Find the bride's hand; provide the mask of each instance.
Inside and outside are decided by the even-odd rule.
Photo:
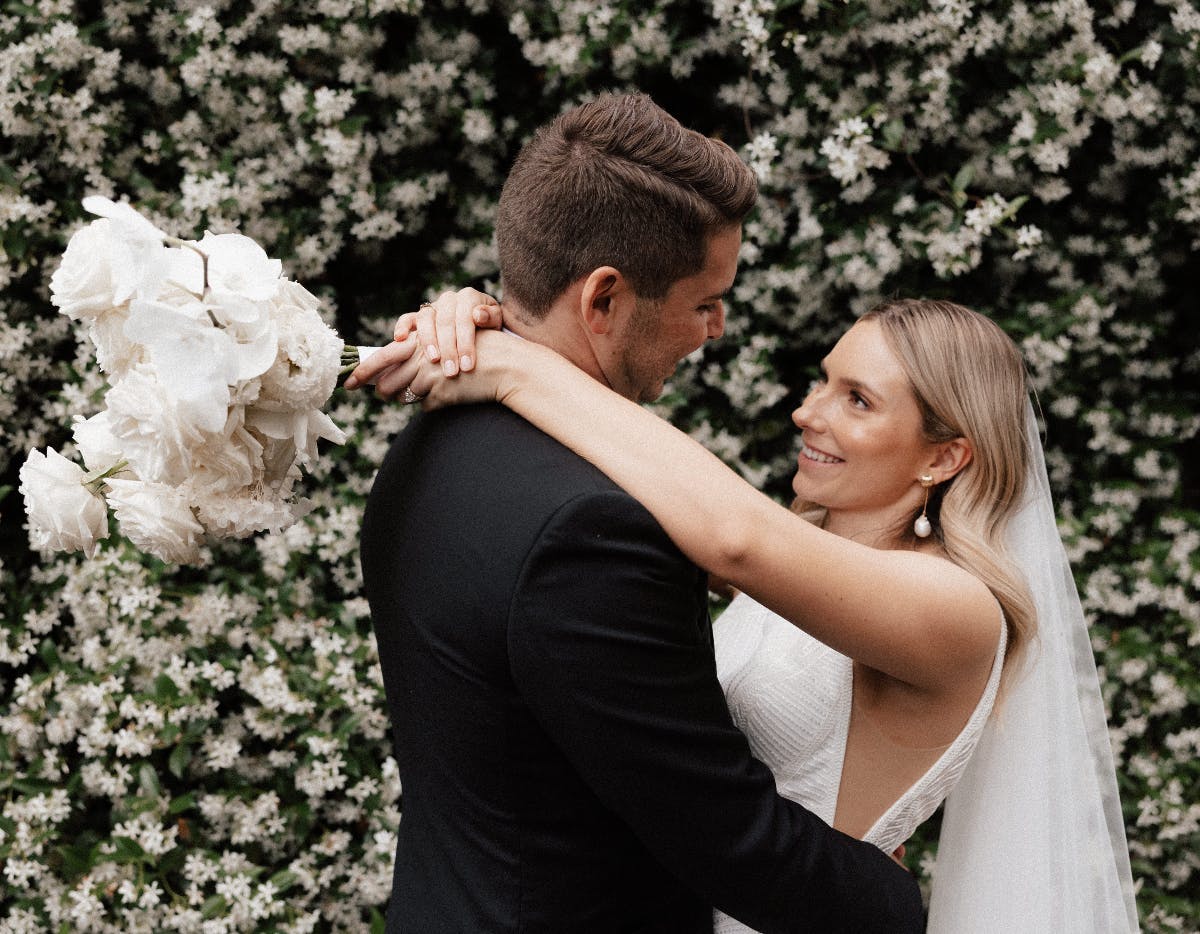
[[[475,360],[475,334],[477,329],[500,329],[503,324],[500,305],[493,297],[469,286],[455,293],[443,292],[434,302],[423,304],[419,311],[399,316],[394,331],[394,340],[403,341],[415,330],[419,346],[432,363],[441,363],[446,376],[453,377],[459,372],[468,372],[473,369]]]
[[[487,354],[471,372],[458,372],[451,378],[439,363],[432,362],[420,348],[417,333],[414,329],[405,338],[377,351],[358,366],[346,383],[351,389],[374,380],[377,396],[388,401],[401,396],[405,402],[423,401],[423,408],[431,410],[450,405],[504,400],[505,393],[520,386],[543,358],[539,354],[553,355],[553,351],[491,329],[480,331],[475,340]]]
[[[380,398],[391,399],[408,387],[416,376],[418,361],[412,358],[423,355],[433,363],[441,363],[444,373],[451,377],[475,368],[475,328],[501,328],[502,320],[500,306],[487,294],[472,288],[465,288],[455,293],[444,292],[432,303],[424,303],[419,311],[400,315],[394,327],[394,341],[363,360],[345,381],[344,388],[352,390],[364,384],[375,383]]]

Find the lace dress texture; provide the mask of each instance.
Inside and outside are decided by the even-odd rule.
[[[853,660],[820,642],[743,594],[736,597],[713,627],[718,673],[734,721],[747,737],[754,754],[772,770],[780,795],[798,802],[831,825],[834,820],[852,707]],[[878,818],[863,839],[890,853],[907,840],[918,825],[932,815],[961,776],[992,709],[998,689],[1006,642],[1006,627],[1002,626],[999,646],[988,683],[966,726],[926,772]],[[715,915],[715,934],[732,934],[753,930],[718,911]]]

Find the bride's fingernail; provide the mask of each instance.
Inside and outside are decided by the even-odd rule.
[[[431,344],[427,346],[426,351],[427,355],[431,362],[438,362],[440,358],[440,355],[436,346]]]
[[[458,368],[454,361],[449,359],[443,362],[443,367],[445,375],[452,378],[458,372]]]
[[[461,369],[464,371],[470,371],[473,367],[473,358],[469,355],[464,355],[461,359]]]

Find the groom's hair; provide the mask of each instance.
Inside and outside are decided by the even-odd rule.
[[[625,275],[639,298],[661,300],[675,281],[702,270],[711,234],[740,223],[753,207],[758,192],[755,176],[728,145],[686,128],[644,94],[605,95],[565,113],[537,131],[517,157],[500,197],[496,230],[504,295],[525,318],[540,320],[569,285],[601,266],[613,266]]]

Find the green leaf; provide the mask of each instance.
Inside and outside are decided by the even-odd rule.
[[[182,778],[187,767],[190,763],[192,756],[192,751],[190,745],[182,744],[173,749],[169,757],[168,764],[169,771],[177,778]]]
[[[378,910],[373,908],[371,911],[371,926],[370,930],[371,934],[385,934],[385,918]]]
[[[168,814],[173,816],[196,807],[196,792],[188,792],[172,799],[168,807]]]
[[[214,895],[204,902],[201,913],[203,919],[208,920],[216,917],[227,909],[227,902],[223,895]]]
[[[290,870],[281,870],[270,877],[269,881],[275,888],[277,893],[283,893],[299,882],[299,878],[298,874]]]
[[[12,780],[12,787],[16,790],[24,794],[33,796],[50,793],[59,786],[55,783],[43,780],[26,778],[20,778]]]
[[[50,670],[56,670],[61,667],[61,662],[57,647],[53,641],[49,639],[45,639],[39,644],[38,655]]]
[[[952,190],[957,193],[964,192],[974,179],[974,167],[969,163],[960,168],[953,180],[952,185]]]
[[[161,703],[168,701],[178,701],[180,694],[179,687],[171,677],[165,674],[160,674],[156,679],[154,683],[155,687],[155,699]]]
[[[886,149],[894,151],[901,149],[904,135],[904,125],[902,121],[893,119],[887,122],[884,126],[882,132],[882,141]]]
[[[140,767],[138,773],[140,787],[144,794],[157,796],[161,792],[161,788],[156,769],[149,763],[143,763]]]
[[[113,836],[112,841],[115,848],[115,858],[117,862],[126,863],[140,862],[146,858],[147,854],[140,844],[130,838],[122,836]]]
[[[1003,221],[1012,219],[1018,211],[1028,200],[1028,196],[1022,195],[1012,200],[1006,209],[1001,219]]]

